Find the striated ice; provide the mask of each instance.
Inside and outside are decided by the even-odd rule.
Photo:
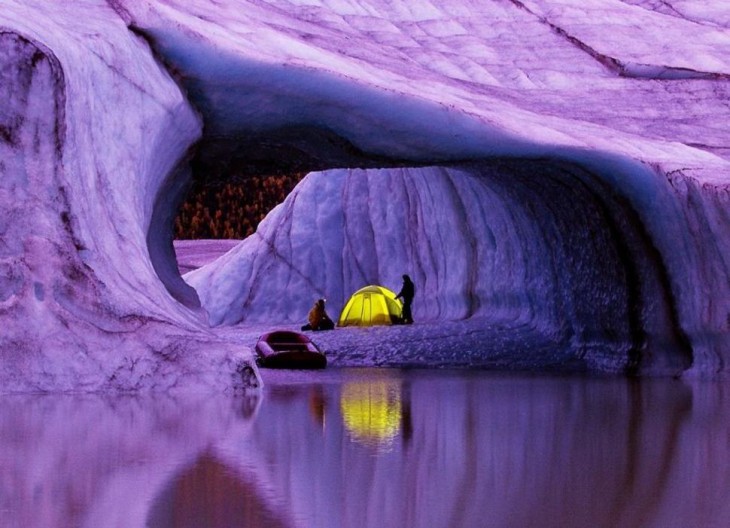
[[[546,331],[596,369],[659,373],[713,375],[725,372],[730,301],[728,221],[730,61],[729,9],[719,2],[521,0],[476,2],[286,1],[85,0],[71,3],[36,0],[5,0],[0,15],[0,317],[2,321],[0,377],[4,390],[133,390],[178,387],[231,387],[251,352],[235,333],[207,326],[268,316],[290,322],[315,293],[326,292],[335,304],[366,278],[396,285],[405,267],[422,285],[421,321],[489,317]],[[201,150],[212,144],[224,145],[217,155],[255,158],[258,146],[276,144],[285,152],[264,162],[287,163],[293,152],[305,152],[315,169],[363,168],[310,175],[297,195],[311,200],[310,212],[297,210],[293,198],[268,218],[257,235],[213,265],[190,276],[197,293],[179,277],[171,239],[173,217],[190,179],[189,160],[197,141]],[[433,213],[406,236],[396,224],[406,202],[375,203],[391,191],[374,192],[378,178],[404,177],[399,196]],[[338,185],[374,185],[370,202],[337,201]],[[295,272],[285,272],[265,244],[274,239],[281,254],[308,256]],[[338,214],[354,218],[347,243],[337,239]],[[442,201],[449,178],[460,199]],[[251,290],[287,292],[267,299]],[[266,282],[286,277],[291,287]],[[295,222],[281,214],[296,210]],[[447,225],[458,237],[438,231]]]

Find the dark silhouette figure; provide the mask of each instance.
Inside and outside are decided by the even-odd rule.
[[[400,292],[396,295],[396,299],[402,298],[403,302],[402,321],[405,324],[412,324],[413,320],[411,308],[412,303],[415,293],[415,287],[408,274],[402,276],[403,280],[403,284]]]
[[[334,327],[334,323],[327,314],[325,308],[325,299],[318,299],[308,315],[308,324],[301,327],[301,331],[310,330],[316,331],[323,330],[332,330]]]

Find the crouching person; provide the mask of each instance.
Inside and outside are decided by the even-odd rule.
[[[315,331],[324,330],[332,330],[334,327],[334,323],[327,314],[325,308],[325,300],[320,298],[315,303],[308,315],[309,324],[302,326],[301,330],[311,330]]]

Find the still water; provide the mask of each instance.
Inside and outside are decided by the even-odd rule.
[[[272,373],[260,397],[224,395],[150,396],[3,396],[0,411],[0,527],[96,527],[322,527],[697,527],[730,526],[730,392],[724,383],[522,376],[467,372],[342,369],[310,374]]]

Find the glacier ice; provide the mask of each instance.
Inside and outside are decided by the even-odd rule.
[[[361,277],[393,283],[405,267],[420,261],[423,288],[422,321],[483,316],[532,326],[559,336],[600,371],[638,363],[644,373],[718,374],[725,371],[730,300],[728,269],[729,82],[727,8],[711,2],[674,2],[674,10],[641,0],[471,2],[285,1],[86,0],[69,4],[36,0],[6,0],[0,13],[0,176],[0,312],[5,330],[0,338],[3,390],[131,390],[180,387],[228,387],[242,383],[235,371],[251,357],[237,333],[207,325],[256,319],[256,312],[290,322],[315,291],[342,299]],[[251,170],[306,161],[307,170],[320,170],[248,240],[217,263],[188,277],[200,290],[195,293],[177,274],[171,237],[172,217],[189,181],[189,160],[197,155],[210,165],[227,157],[251,161]],[[398,195],[433,213],[411,234],[395,224],[402,207],[334,200],[344,182],[360,187],[391,181]],[[279,271],[282,264],[266,244],[275,237],[277,252],[288,243],[306,246],[298,273]],[[353,225],[346,244],[336,227],[346,213],[390,226],[377,237]],[[301,297],[248,295],[252,288],[279,292],[284,286],[265,284],[269,268],[292,281]],[[310,200],[310,216],[296,209],[295,197]],[[577,224],[577,210],[599,219]],[[393,251],[406,240],[412,252]],[[458,236],[445,235],[443,219]],[[296,223],[281,215],[296,210]],[[494,247],[485,235],[496,230]]]

